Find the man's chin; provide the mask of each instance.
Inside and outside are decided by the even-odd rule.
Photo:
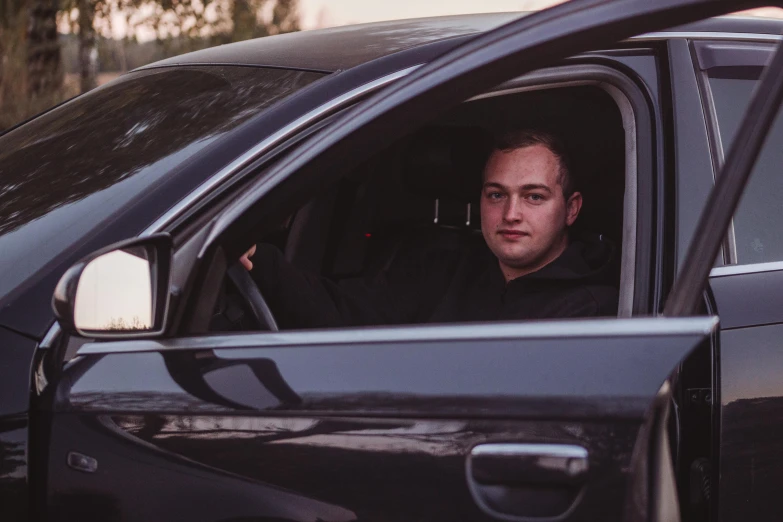
[[[508,267],[519,270],[523,270],[529,267],[534,264],[534,260],[528,255],[505,255],[502,257],[498,256],[498,258],[502,264]]]

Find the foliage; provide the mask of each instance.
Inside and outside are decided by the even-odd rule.
[[[97,51],[97,72],[122,72],[168,57],[220,44],[299,30],[298,0],[0,0],[0,131],[77,94],[93,83],[79,80],[89,62],[86,58],[93,48]],[[51,5],[58,6],[57,23],[61,29],[67,28],[70,33],[51,40],[54,28]],[[94,30],[93,34],[82,33],[79,26],[89,24]],[[122,27],[126,28],[126,36],[121,39],[113,38]],[[39,36],[30,35],[30,28],[37,29]]]
[[[295,0],[277,0],[272,7],[271,17],[265,21],[262,14],[264,10],[270,3],[266,0],[233,0],[230,6],[231,24],[233,30],[229,33],[225,33],[221,36],[228,41],[238,41],[270,35],[291,32],[299,30],[299,25]]]
[[[127,321],[121,317],[118,318],[112,317],[109,322],[105,327],[106,330],[130,331],[141,330],[149,330],[149,325],[145,323],[137,316],[133,316],[131,320]]]
[[[22,121],[76,94],[76,92],[71,86],[62,84],[57,75],[62,74],[59,67],[51,72],[56,76],[52,79],[54,84],[48,91],[38,90],[33,94],[28,87],[28,55],[27,34],[29,13],[24,8],[13,11],[8,10],[4,11],[5,22],[0,24],[0,131]]]
[[[189,42],[196,49],[216,44],[237,41],[300,30],[297,8],[297,0],[60,0],[62,4],[61,23],[68,26],[74,34],[79,33],[80,4],[88,1],[94,14],[93,24],[100,36],[111,38],[119,20],[125,29],[127,43],[135,42],[152,36],[165,47],[175,43],[178,50],[186,49]]]

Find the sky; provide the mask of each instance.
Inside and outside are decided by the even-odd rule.
[[[561,3],[567,0],[384,0],[299,0],[299,10],[301,26],[304,30],[353,24],[389,20],[459,14],[497,12],[513,12],[539,10]],[[118,14],[112,18],[113,34],[115,38],[122,38],[125,34],[125,23],[122,15]],[[765,16],[783,17],[783,10],[778,8],[761,8],[744,13]],[[140,41],[155,39],[155,33],[142,28],[137,35]],[[68,32],[67,24],[63,23],[60,31]]]
[[[81,276],[76,294],[74,319],[77,327],[88,330],[92,329],[99,330],[105,329],[112,321],[121,319],[131,325],[136,317],[145,326],[150,326],[152,311],[151,282],[149,265],[147,261],[122,251],[113,251],[99,257],[88,264]]]
[[[387,1],[371,0],[300,0],[299,9],[304,29],[386,20],[411,18],[452,14],[460,14],[482,12],[500,12],[533,10],[540,9],[563,2],[563,0],[400,0]]]
[[[455,14],[461,14],[481,12],[500,12],[538,10],[563,2],[563,0],[397,0],[390,1],[368,0],[300,0],[299,10],[302,20],[302,29],[309,29],[386,20]],[[783,17],[783,10],[776,8],[762,8],[743,13],[753,15]]]

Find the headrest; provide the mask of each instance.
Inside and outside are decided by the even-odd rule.
[[[428,127],[411,136],[405,155],[403,181],[408,191],[429,199],[443,199],[466,203],[474,202],[479,199],[482,173],[490,148],[490,139],[487,133],[476,127],[442,127]]]

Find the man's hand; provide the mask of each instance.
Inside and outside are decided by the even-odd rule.
[[[249,271],[253,269],[253,264],[250,258],[255,254],[256,250],[256,245],[253,245],[240,259],[240,263]]]

